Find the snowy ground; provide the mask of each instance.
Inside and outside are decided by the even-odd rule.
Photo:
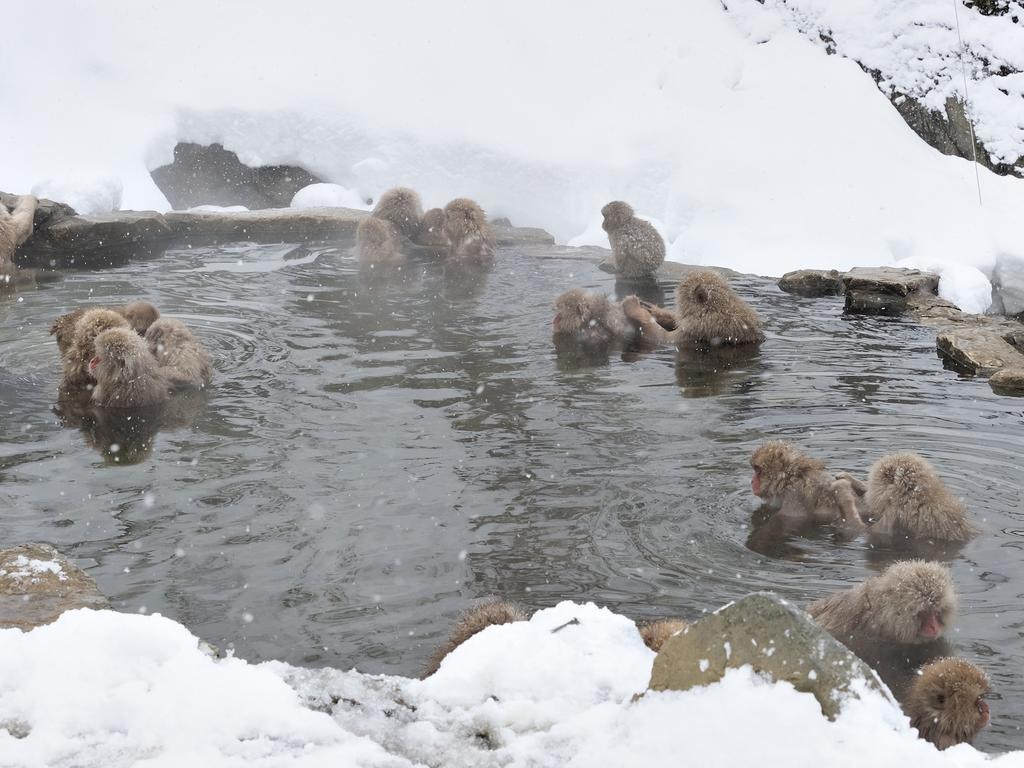
[[[396,183],[413,185],[433,206],[461,193],[478,198],[490,213],[551,230],[561,242],[606,244],[597,213],[606,201],[621,197],[660,223],[670,243],[670,258],[774,275],[796,268],[906,263],[945,270],[942,292],[968,310],[985,309],[991,268],[998,255],[1024,256],[1018,213],[1024,209],[1024,181],[980,172],[984,204],[979,206],[972,164],[936,153],[909,130],[870,78],[851,59],[826,54],[815,30],[829,28],[842,52],[882,69],[895,85],[937,103],[957,90],[953,9],[947,0],[774,2],[699,0],[673,4],[644,0],[622,13],[620,3],[527,0],[510,7],[442,2],[260,4],[187,0],[176,5],[59,3],[44,12],[27,2],[5,8],[5,25],[18,31],[0,49],[0,68],[19,75],[0,81],[0,187],[56,194],[88,209],[167,207],[147,170],[169,161],[176,140],[219,141],[250,163],[296,163],[343,188],[334,199],[369,197]],[[998,154],[1012,155],[1024,144],[1019,78],[995,78],[971,64],[979,135]],[[961,20],[973,63],[980,55],[1021,67],[1021,27],[960,7]],[[998,91],[1010,81],[1013,99]]]
[[[653,658],[630,620],[594,606],[565,603],[536,613],[530,622],[489,628],[460,647],[427,682],[327,670],[301,670],[275,661],[253,666],[236,658],[218,661],[198,650],[197,641],[184,627],[161,617],[78,610],[64,614],[56,623],[30,631],[0,630],[0,724],[0,766],[234,766],[518,766],[628,766],[684,763],[705,766],[925,766],[1024,765],[1024,753],[1015,753],[992,761],[966,744],[941,753],[915,735],[906,719],[883,698],[864,689],[834,723],[824,719],[813,696],[755,678],[748,670],[731,671],[721,683],[686,693],[652,693],[633,703],[632,695],[646,688]],[[581,622],[553,634],[550,630],[575,618]],[[338,703],[333,716],[327,712],[332,699]]]

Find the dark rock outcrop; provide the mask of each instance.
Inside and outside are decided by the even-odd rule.
[[[778,282],[779,288],[785,292],[807,297],[816,297],[842,295],[844,291],[842,273],[836,270],[822,270],[804,269],[786,273]]]

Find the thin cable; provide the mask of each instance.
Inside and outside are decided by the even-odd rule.
[[[979,203],[980,207],[982,204],[982,196],[980,184],[980,175],[978,169],[978,165],[976,143],[973,125],[969,111],[970,102],[969,98],[968,83],[963,53],[964,49],[957,7],[959,0],[952,0],[954,8],[954,13],[959,45],[959,58],[961,65],[965,97],[965,116],[970,128],[971,145]]]

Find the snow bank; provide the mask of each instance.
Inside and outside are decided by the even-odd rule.
[[[530,622],[489,628],[456,650],[431,679],[420,681],[329,670],[302,670],[275,661],[253,666],[237,659],[215,660],[197,649],[197,640],[178,624],[160,617],[80,610],[65,613],[56,623],[27,632],[0,630],[0,725],[0,766],[45,766],[305,766],[615,766],[687,763],[696,765],[887,766],[972,766],[992,763],[968,745],[941,753],[915,736],[904,717],[879,695],[863,690],[835,722],[826,721],[812,696],[756,678],[748,669],[730,672],[721,683],[685,693],[649,693],[635,703],[630,698],[646,686],[652,658],[629,620],[593,606],[566,603],[536,613]],[[994,761],[1000,766],[1024,765],[1024,755],[1016,753]]]
[[[0,49],[0,68],[31,74],[2,81],[0,186],[26,190],[41,178],[118,176],[127,208],[167,207],[147,170],[170,161],[175,141],[220,142],[250,164],[295,163],[364,199],[400,182],[418,188],[430,207],[460,194],[477,197],[491,214],[551,230],[560,241],[607,243],[597,225],[602,204],[619,197],[662,224],[674,259],[777,275],[794,268],[892,264],[911,259],[968,267],[970,280],[988,279],[998,255],[1024,256],[1018,211],[1024,210],[1024,181],[981,172],[985,206],[978,206],[973,165],[941,155],[915,136],[857,63],[829,55],[806,33],[815,23],[844,30],[851,54],[909,76],[935,100],[954,87],[950,64],[950,25],[939,0],[907,0],[890,8],[878,0],[777,2],[697,0],[674,4],[642,0],[623,13],[621,3],[525,0],[509,7],[455,2],[339,3],[310,0],[299,10],[288,4],[184,0],[172,8],[149,4],[62,4],[45,24],[31,3],[5,8],[5,24],[18,30]],[[1020,58],[1017,36],[965,9],[971,45],[988,45],[1008,62]],[[986,141],[1016,143],[1017,112],[993,105],[985,113]],[[961,287],[955,270],[946,272],[941,291],[977,311],[986,302],[977,286]],[[935,40],[941,62],[915,57]],[[903,42],[887,43],[893,23]]]

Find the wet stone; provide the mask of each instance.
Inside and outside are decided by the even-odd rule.
[[[855,683],[861,681],[891,700],[891,695],[869,667],[815,623],[806,613],[773,594],[761,592],[752,594],[719,610],[668,639],[654,661],[649,690],[685,690],[719,681],[727,669],[749,665],[757,672],[772,680],[790,682],[797,690],[814,695],[826,716],[832,720],[839,712],[845,701],[858,696]]]
[[[64,611],[79,608],[103,609],[108,607],[108,602],[91,577],[48,544],[30,543],[0,550],[0,628],[18,628],[26,630],[55,621]]]
[[[804,269],[786,273],[778,282],[779,288],[785,292],[807,297],[817,297],[842,295],[844,291],[843,274],[836,270],[820,270]]]
[[[214,242],[243,241],[262,243],[291,242],[299,243],[321,240],[354,239],[358,222],[369,214],[363,211],[338,207],[319,207],[302,209],[269,209],[240,212],[222,212],[180,211],[169,212],[165,217],[175,237]]]
[[[937,349],[942,356],[951,366],[968,374],[989,376],[1004,368],[1024,368],[1024,355],[1006,341],[998,330],[984,327],[968,327],[948,330],[940,334],[937,339]]]
[[[1024,396],[1024,367],[1013,367],[1011,368],[1004,368],[993,374],[989,380],[989,384],[996,393],[1020,396]]]
[[[938,275],[915,270],[887,267],[855,268],[844,274],[842,278],[846,298],[845,311],[849,313],[895,315],[901,314],[908,309],[910,298],[916,295],[937,293],[939,279]]]

